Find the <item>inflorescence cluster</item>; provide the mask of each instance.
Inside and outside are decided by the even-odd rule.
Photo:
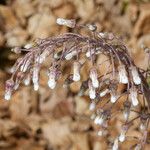
[[[10,79],[6,81],[5,99],[10,100],[13,91],[17,90],[21,82],[28,86],[32,81],[35,92],[39,89],[39,78],[41,66],[44,61],[49,58],[50,66],[47,73],[48,79],[48,85],[50,89],[54,89],[56,87],[58,80],[62,75],[62,62],[71,61],[72,65],[71,72],[65,80],[64,82],[64,86],[68,86],[74,82],[81,82],[81,86],[79,92],[80,96],[88,94],[91,101],[89,109],[96,112],[94,118],[93,116],[94,123],[102,127],[98,134],[102,136],[109,127],[109,123],[112,118],[115,105],[119,102],[122,97],[125,97],[122,103],[121,109],[116,111],[121,111],[124,117],[124,121],[121,132],[114,140],[112,146],[112,150],[116,150],[119,148],[119,144],[127,140],[126,133],[127,135],[128,130],[134,121],[140,120],[139,127],[143,135],[137,144],[134,146],[135,150],[142,149],[147,141],[149,120],[150,118],[150,90],[146,82],[146,72],[140,69],[136,66],[128,53],[128,49],[122,41],[112,33],[106,33],[98,32],[96,26],[91,24],[85,25],[78,25],[75,20],[69,20],[58,18],[57,20],[57,24],[66,26],[74,29],[77,33],[67,33],[54,37],[42,39],[38,39],[32,44],[25,45],[24,48],[16,47],[12,50],[16,53],[27,52],[26,55],[18,59],[11,70],[12,71],[12,75]],[[101,65],[97,65],[97,59],[100,55],[104,55],[107,59],[102,63],[109,62],[108,70],[103,74],[100,73]],[[88,61],[91,63],[91,68],[89,68],[89,73],[86,80],[83,81],[81,71],[82,68]],[[82,28],[90,32],[90,36],[83,35],[78,32]],[[131,111],[135,113],[135,118],[130,118]],[[119,90],[119,85],[124,85],[124,90]]]

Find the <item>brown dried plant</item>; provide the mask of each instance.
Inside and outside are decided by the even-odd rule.
[[[64,81],[64,86],[68,86],[74,82],[81,82],[81,86],[78,94],[81,96],[88,94],[91,101],[89,109],[95,113],[93,119],[95,124],[102,127],[98,134],[101,135],[105,135],[106,131],[109,131],[110,123],[113,118],[114,114],[121,112],[124,117],[121,133],[114,140],[112,146],[112,150],[117,150],[122,142],[129,139],[126,135],[129,129],[135,121],[140,121],[139,128],[142,134],[141,138],[137,137],[133,137],[137,140],[136,144],[130,146],[136,150],[143,149],[146,142],[147,144],[150,115],[150,89],[146,81],[149,74],[148,72],[138,68],[134,63],[129,54],[126,46],[118,37],[111,33],[106,33],[98,32],[96,26],[91,24],[85,25],[78,25],[75,20],[69,20],[58,18],[57,20],[57,24],[66,26],[74,29],[76,33],[65,33],[59,36],[42,39],[37,39],[34,43],[34,45],[28,44],[23,48],[16,47],[12,50],[17,53],[26,52],[25,56],[19,58],[12,68],[12,75],[10,79],[6,81],[5,99],[9,100],[13,91],[17,90],[21,82],[23,81],[25,85],[29,85],[31,80],[35,91],[39,89],[39,76],[42,63],[49,58],[50,66],[47,73],[48,77],[48,86],[52,89],[54,89],[59,79],[63,75],[62,70],[62,63],[69,61],[72,63],[72,71]],[[92,67],[89,70],[86,81],[82,79],[81,70],[84,65],[90,62]],[[107,58],[100,66],[98,63],[98,57],[103,55]],[[101,66],[107,62],[108,67],[105,73],[100,73]],[[81,27],[90,32],[89,36],[84,35],[79,32]],[[116,104],[122,101],[120,108],[116,108]],[[124,85],[123,91],[119,89],[120,85]],[[130,116],[131,113],[135,113],[134,118]]]

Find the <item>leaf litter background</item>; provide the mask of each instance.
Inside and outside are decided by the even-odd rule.
[[[147,64],[147,56],[145,55],[140,47],[142,43],[150,47],[150,0],[95,0],[1,0],[0,3],[0,149],[3,150],[80,150],[102,150],[109,149],[109,141],[111,140],[106,137],[99,137],[97,134],[97,128],[90,119],[91,113],[88,109],[89,107],[89,98],[76,96],[79,86],[78,84],[74,84],[68,89],[63,89],[62,84],[58,84],[57,88],[53,91],[47,88],[47,78],[43,69],[48,65],[48,61],[44,65],[41,74],[41,86],[38,92],[33,91],[32,86],[27,87],[23,86],[14,94],[12,100],[8,102],[3,100],[4,90],[4,83],[10,76],[10,68],[15,61],[19,56],[10,52],[11,48],[15,46],[22,46],[31,41],[37,38],[43,38],[60,34],[71,30],[65,27],[59,26],[55,23],[57,17],[68,18],[75,18],[78,23],[86,24],[87,23],[93,23],[97,25],[99,31],[103,31],[112,32],[122,37],[122,38],[130,48],[130,53],[137,65],[142,68],[146,68]],[[120,118],[119,114],[113,123],[112,134],[116,136],[120,128]],[[135,143],[127,142],[121,146],[121,150],[126,150],[128,146]],[[67,72],[70,65],[69,63],[64,65],[64,72]],[[140,134],[136,130],[132,130],[129,134],[134,135]],[[147,144],[145,149],[150,149],[150,145]],[[83,76],[86,76],[86,71],[83,71]]]

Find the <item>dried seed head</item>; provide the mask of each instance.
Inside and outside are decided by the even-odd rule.
[[[133,82],[137,85],[141,84],[141,79],[138,72],[136,67],[134,66],[131,67],[131,72],[133,80]]]
[[[94,88],[98,88],[99,86],[98,76],[97,71],[95,68],[92,68],[90,71],[90,75],[89,76],[92,82],[92,84]]]
[[[5,90],[5,97],[4,95],[5,100],[10,100],[13,89],[15,84],[13,80],[11,79],[10,79],[6,81]]]
[[[130,90],[130,92],[129,97],[131,101],[133,106],[137,106],[139,103],[138,99],[137,98],[138,93],[137,95],[137,89],[134,87],[133,86]]]
[[[78,62],[74,62],[73,67],[73,81],[79,81],[80,79],[80,72],[81,64]]]
[[[89,88],[89,95],[90,99],[95,99],[96,97],[96,90],[93,86],[91,81],[89,80],[88,84]]]
[[[113,150],[118,150],[119,148],[119,142],[118,137],[117,137],[114,142],[112,149]]]
[[[127,72],[124,65],[120,65],[118,68],[119,75],[118,73],[119,77],[119,82],[125,84],[129,83],[128,82],[128,79]]]
[[[76,25],[76,21],[73,19],[69,19],[71,20],[61,18],[57,18],[56,22],[57,24],[66,26],[71,28],[75,28]]]

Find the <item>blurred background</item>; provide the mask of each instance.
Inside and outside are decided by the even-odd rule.
[[[147,58],[140,46],[143,44],[150,48],[150,0],[0,0],[0,150],[80,150],[103,150],[107,149],[108,142],[106,138],[102,138],[97,135],[96,128],[90,120],[89,103],[89,99],[86,97],[76,97],[77,85],[72,86],[69,92],[60,86],[58,86],[53,92],[46,86],[47,79],[43,74],[41,77],[41,86],[39,91],[35,92],[32,87],[26,87],[24,86],[20,87],[18,91],[14,93],[11,101],[6,101],[3,99],[4,93],[4,85],[6,80],[11,76],[10,69],[16,60],[20,55],[12,54],[11,48],[18,46],[22,46],[38,38],[44,38],[57,35],[71,30],[65,27],[59,26],[56,23],[56,19],[60,17],[68,19],[76,19],[78,23],[82,24],[93,23],[97,25],[99,31],[104,32],[112,32],[116,35],[121,36],[124,42],[126,42],[130,50],[129,52],[138,66],[144,69],[147,65]],[[121,148],[126,150],[126,144]],[[43,66],[47,66],[46,62]],[[149,145],[146,149],[150,149]],[[66,63],[66,69],[68,67]]]

